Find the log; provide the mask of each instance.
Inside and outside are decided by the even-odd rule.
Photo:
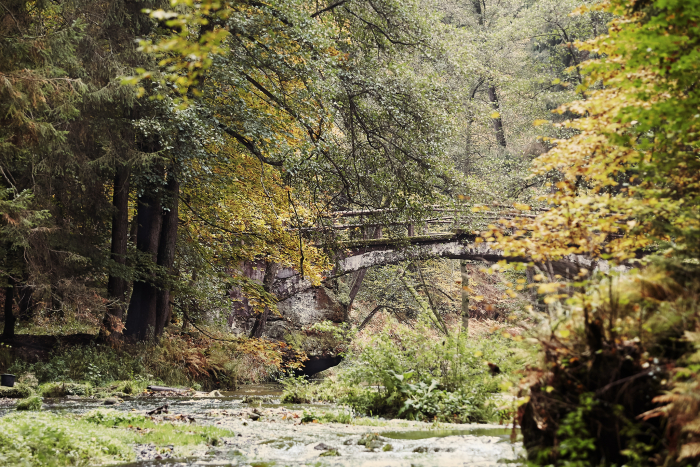
[[[187,390],[183,389],[170,387],[156,386],[147,386],[147,389],[156,392],[187,392]]]

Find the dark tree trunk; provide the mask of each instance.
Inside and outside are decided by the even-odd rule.
[[[263,313],[257,313],[255,322],[251,331],[250,337],[260,338],[262,336],[270,311],[268,307],[266,307]],[[271,292],[273,283],[279,269],[278,264],[274,263],[266,263],[265,275],[263,281],[263,287],[266,292]]]
[[[468,329],[470,313],[469,306],[469,272],[466,260],[461,260],[460,263],[461,287],[461,323],[462,323],[460,331],[461,332],[468,336]]]
[[[13,304],[15,285],[14,281],[11,277],[9,280],[10,284],[5,289],[4,318],[3,338],[8,339],[13,338],[15,334],[15,326],[16,318],[13,312]]]
[[[169,197],[168,201],[169,209],[164,215],[158,252],[157,264],[165,269],[167,276],[172,274],[176,248],[178,223],[179,183],[175,174],[171,172],[168,177],[168,181],[167,192]],[[170,290],[171,286],[168,282],[168,276],[166,277],[157,293],[155,337],[159,337],[170,318],[171,313],[170,298]]]
[[[154,274],[149,277],[143,276],[134,283],[133,289],[128,311],[124,335],[139,340],[146,340],[152,337],[156,327],[156,305],[157,291]],[[152,263],[156,263],[163,218],[160,193],[149,189],[139,200],[137,211],[138,230],[137,235],[137,248],[140,252],[148,254]]]
[[[128,215],[128,200],[130,185],[130,171],[128,166],[120,165],[115,172],[113,200],[114,212],[112,222],[111,258],[116,265],[110,274],[108,282],[108,296],[112,302],[109,306],[103,322],[104,329],[111,334],[119,331],[124,318],[126,296],[128,289],[128,282],[123,277],[124,269],[126,265],[129,230]]]
[[[492,118],[492,121],[498,144],[503,147],[506,147],[506,142],[502,120],[499,112],[499,115],[497,118]],[[499,104],[495,86],[489,84],[488,91],[488,96],[494,110],[498,113],[499,111]]]

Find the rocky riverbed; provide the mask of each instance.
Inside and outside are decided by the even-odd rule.
[[[343,407],[317,404],[281,404],[277,387],[252,387],[233,393],[206,395],[134,397],[108,401],[108,407],[115,410],[149,414],[155,421],[182,425],[183,429],[194,424],[213,425],[230,431],[232,436],[226,436],[211,445],[198,447],[186,458],[177,457],[177,446],[158,446],[138,443],[134,448],[138,461],[129,466],[273,466],[435,466],[493,466],[518,462],[522,449],[520,442],[511,442],[511,429],[496,425],[476,425],[438,424],[401,420],[389,420],[356,416]],[[72,398],[45,400],[44,411],[83,413],[105,405],[105,400]],[[4,412],[12,407],[4,406],[0,410]]]

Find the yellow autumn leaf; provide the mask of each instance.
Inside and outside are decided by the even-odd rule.
[[[500,118],[500,113],[495,111],[491,113],[490,116],[492,119],[496,119]]]

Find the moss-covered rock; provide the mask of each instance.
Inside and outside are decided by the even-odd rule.
[[[15,384],[15,386],[13,387],[0,386],[0,398],[16,398],[23,399],[28,397],[32,395],[32,389],[26,385],[20,384]]]

